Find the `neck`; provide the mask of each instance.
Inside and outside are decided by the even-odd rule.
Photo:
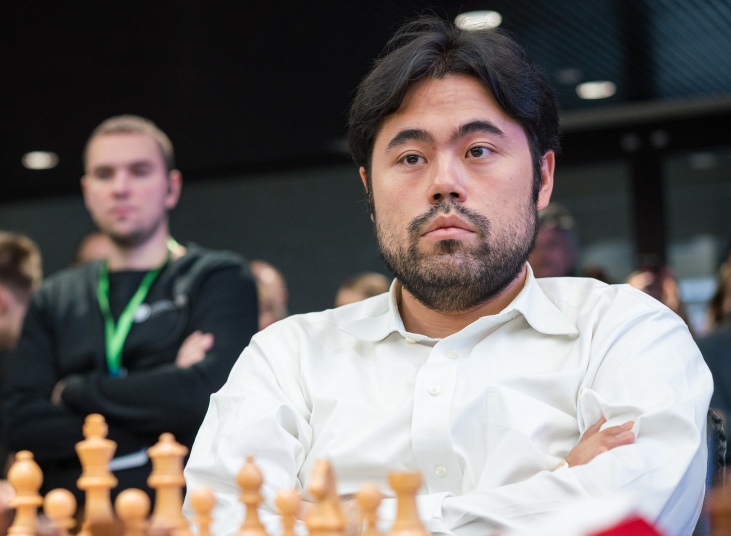
[[[166,228],[164,231],[155,234],[144,243],[130,247],[113,242],[112,250],[109,255],[108,264],[110,271],[134,270],[150,270],[158,267],[164,262],[168,255],[168,241],[170,237]],[[181,245],[174,253],[173,257],[176,258],[181,254],[178,250],[183,247]]]
[[[510,304],[523,288],[526,279],[527,271],[525,265],[519,275],[502,291],[496,296],[466,311],[450,312],[443,312],[430,309],[424,305],[405,289],[399,285],[397,291],[401,296],[397,295],[399,311],[405,328],[408,332],[421,334],[433,338],[443,338],[458,332],[481,317],[497,314]]]

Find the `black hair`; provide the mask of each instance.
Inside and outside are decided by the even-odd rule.
[[[441,78],[450,74],[468,75],[480,80],[507,114],[521,124],[527,136],[533,161],[534,179],[533,196],[536,201],[540,185],[542,157],[550,150],[557,152],[559,148],[558,109],[555,95],[546,78],[530,60],[521,46],[504,32],[496,29],[464,30],[435,16],[423,16],[402,26],[388,43],[383,54],[360,84],[350,110],[348,140],[354,162],[365,169],[369,185],[372,155],[375,139],[385,118],[399,109],[406,93],[415,83],[428,78]]]

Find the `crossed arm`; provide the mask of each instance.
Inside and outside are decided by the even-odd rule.
[[[576,446],[570,452],[566,461],[567,467],[572,467],[586,464],[596,457],[616,447],[633,443],[635,437],[632,428],[634,421],[629,421],[621,425],[608,427],[601,431],[601,427],[607,420],[603,417],[587,429]],[[348,499],[343,501],[342,505],[347,524],[346,531],[347,536],[358,536],[362,535],[363,523],[360,507],[354,499]],[[297,517],[300,521],[304,521],[312,506],[312,503],[302,501]]]

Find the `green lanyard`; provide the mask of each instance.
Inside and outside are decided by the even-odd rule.
[[[135,312],[145,299],[154,281],[170,258],[172,250],[178,245],[171,237],[168,243],[168,253],[165,260],[161,266],[146,273],[135,293],[122,312],[116,325],[110,309],[109,296],[109,272],[106,260],[101,263],[97,295],[99,305],[104,318],[105,326],[105,336],[106,358],[109,374],[116,377],[120,376],[122,360],[122,352],[125,341],[131,329]]]

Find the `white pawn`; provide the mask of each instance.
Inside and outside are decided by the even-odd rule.
[[[132,488],[122,491],[117,497],[115,503],[115,510],[119,518],[123,523],[124,528],[123,536],[146,536],[147,522],[147,517],[150,511],[150,500],[147,494],[139,489]]]
[[[51,522],[52,527],[55,531],[56,536],[69,536],[71,530],[75,525],[74,514],[76,510],[76,500],[73,494],[68,490],[58,488],[47,493],[43,501],[43,510],[45,515]]]

